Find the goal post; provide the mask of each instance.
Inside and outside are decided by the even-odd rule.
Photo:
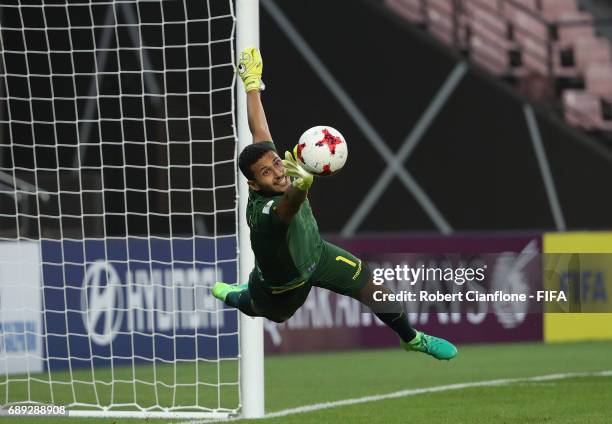
[[[240,344],[241,350],[240,373],[240,384],[242,408],[242,413],[245,418],[256,418],[264,416],[264,382],[263,359],[264,355],[263,336],[263,318],[252,318],[241,313],[240,326]],[[236,0],[237,27],[236,44],[236,52],[238,61],[240,53],[245,47],[252,46],[259,47],[259,0]],[[254,266],[254,256],[250,247],[249,236],[249,229],[245,218],[249,189],[245,179],[238,175],[239,209],[239,269],[240,281],[248,282],[249,274]],[[246,102],[246,95],[239,83],[237,92],[238,146],[238,152],[253,141],[249,129]]]
[[[254,263],[244,211],[249,192],[245,182],[238,174],[237,155],[244,144],[250,142],[243,90],[235,73],[236,55],[244,45],[258,44],[258,0],[84,0],[76,2],[26,2],[7,0],[0,3],[0,407],[38,405],[66,408],[67,416],[218,419],[239,416],[251,418],[263,416],[263,320],[246,317],[214,298],[210,291],[216,281],[244,283]]]

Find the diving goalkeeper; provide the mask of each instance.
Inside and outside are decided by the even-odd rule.
[[[247,220],[250,231],[251,245],[255,258],[255,266],[246,285],[232,285],[221,282],[216,283],[212,292],[216,298],[250,316],[260,316],[279,323],[289,319],[304,302],[313,286],[324,288],[356,299],[374,311],[373,293],[377,290],[389,290],[382,286],[375,286],[365,263],[350,253],[321,239],[307,196],[314,181],[313,176],[302,168],[291,153],[286,152],[282,161],[272,141],[260,96],[264,86],[261,78],[263,66],[261,55],[256,48],[246,48],[241,55],[238,71],[246,90],[249,127],[254,141],[239,154],[239,168],[250,186],[247,210]],[[401,345],[405,350],[422,352],[441,360],[450,360],[457,355],[457,348],[448,341],[416,331],[411,327],[401,304],[394,302],[390,310],[374,314],[399,336]]]

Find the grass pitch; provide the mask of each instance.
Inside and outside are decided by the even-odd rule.
[[[265,365],[266,411],[271,412],[308,405],[389,393],[402,390],[497,379],[527,377],[558,373],[612,370],[612,342],[557,344],[528,343],[460,346],[460,356],[449,362],[439,362],[424,355],[396,350],[365,351],[267,357]],[[610,423],[612,419],[612,377],[580,377],[547,381],[525,382],[493,387],[478,387],[342,406],[265,420],[271,423],[508,423]],[[159,402],[167,405],[196,401],[194,386],[196,369],[193,365],[181,365],[176,368],[164,365],[156,368],[158,381],[162,382],[157,391]],[[136,396],[141,404],[155,404],[155,391],[149,382],[154,380],[148,367],[136,371],[142,383],[136,385],[125,383],[110,385],[104,374],[95,374],[106,382],[98,384],[99,393],[129,402]],[[219,396],[217,390],[205,390],[207,385],[199,385],[198,395],[201,402],[228,408],[234,407],[237,401],[235,385],[227,384]],[[237,381],[236,361],[230,361],[220,368],[202,363],[197,371],[201,380],[205,375],[209,382],[231,383]],[[48,418],[21,419],[19,423],[75,423],[83,419]],[[106,423],[141,423],[145,420],[121,419],[87,419],[91,424]],[[57,399],[73,396],[72,389],[67,385],[54,386]],[[29,387],[39,398],[49,391],[49,384],[40,383]],[[27,386],[9,386],[9,399],[26,394]],[[92,385],[84,385],[77,391],[83,400],[94,393]],[[165,386],[175,379],[187,385],[175,392]],[[0,401],[6,399],[6,387],[0,379]],[[160,424],[169,420],[148,420]]]

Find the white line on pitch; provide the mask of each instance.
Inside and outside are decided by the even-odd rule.
[[[410,389],[384,394],[320,403],[282,410],[266,414],[262,419],[272,418],[311,412],[319,410],[383,400],[414,396],[422,394],[459,390],[477,387],[502,386],[516,383],[548,381],[565,379],[579,377],[612,377],[612,370],[606,370],[597,372],[584,372],[562,373],[520,378],[501,379],[445,385],[426,388]],[[181,422],[177,424],[202,424],[214,422],[239,421],[240,417],[226,420],[198,420]]]

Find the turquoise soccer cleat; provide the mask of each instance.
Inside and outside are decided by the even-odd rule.
[[[231,285],[226,283],[220,282],[216,282],[213,288],[212,287],[212,292],[213,296],[220,300],[224,302],[228,294],[232,292],[239,292],[248,288],[248,283],[240,285]]]
[[[412,341],[408,342],[401,341],[401,346],[407,351],[418,351],[429,355],[439,360],[449,360],[453,358],[457,355],[457,348],[451,343],[444,339],[428,335],[422,332],[417,332],[417,336]]]

